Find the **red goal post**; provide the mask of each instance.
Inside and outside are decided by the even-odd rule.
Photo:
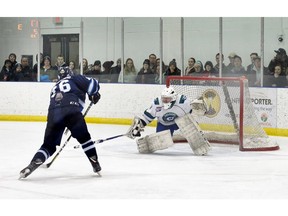
[[[259,122],[256,115],[251,99],[248,84],[248,80],[244,77],[225,77],[221,78],[217,77],[204,77],[182,76],[168,76],[166,80],[166,86],[172,86],[178,94],[182,94],[187,96],[192,101],[197,98],[202,97],[205,102],[206,102],[208,110],[206,116],[194,116],[200,127],[204,132],[207,139],[212,142],[231,144],[239,144],[239,151],[263,151],[278,150],[279,147],[276,141],[271,139],[266,133]]]

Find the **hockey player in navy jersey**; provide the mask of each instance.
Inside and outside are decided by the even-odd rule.
[[[63,133],[66,127],[71,131],[71,135],[81,144],[83,150],[91,164],[94,172],[98,173],[101,169],[98,159],[97,153],[89,132],[88,131],[86,123],[81,111],[84,109],[86,94],[88,95],[90,101],[96,104],[101,97],[99,91],[100,87],[98,81],[92,78],[88,78],[82,75],[77,75],[73,76],[69,68],[65,67],[66,68],[60,68],[58,77],[59,81],[55,84],[51,91],[50,98],[50,103],[48,111],[47,123],[43,143],[32,159],[29,165],[20,171],[20,179],[28,176],[51,156],[56,150],[56,146],[60,144]]]

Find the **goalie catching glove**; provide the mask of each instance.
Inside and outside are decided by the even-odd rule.
[[[133,122],[131,126],[127,132],[127,137],[131,138],[132,139],[136,139],[134,138],[139,137],[141,136],[141,132],[144,131],[144,127],[146,126],[146,123],[138,117],[136,115],[133,120]]]
[[[192,114],[194,114],[198,116],[204,116],[207,112],[207,105],[202,96],[192,101],[191,106],[192,110]]]

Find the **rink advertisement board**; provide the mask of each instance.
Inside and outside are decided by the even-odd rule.
[[[254,107],[256,116],[257,116],[259,122],[262,126],[263,127],[272,128],[276,128],[277,126],[277,89],[275,88],[252,88],[254,89],[250,89],[250,94],[252,103]]]
[[[202,92],[200,91],[207,105],[208,110],[204,118],[202,117],[196,117],[198,122],[202,123],[202,128],[206,126],[203,124],[207,124],[207,130],[216,127],[222,128],[226,126],[229,127],[226,129],[230,131],[229,126],[233,124],[232,120],[230,120],[234,118],[231,115],[235,114],[238,123],[240,116],[240,102],[239,87],[229,87],[229,102],[233,108],[233,112],[231,113],[231,109],[228,109],[229,105],[225,98],[226,98],[222,87],[209,87]],[[244,120],[244,125],[247,127],[255,124],[256,117],[261,126],[265,128],[277,128],[277,89],[272,89],[248,88],[244,95],[244,112],[243,116]],[[197,87],[192,91],[196,91]]]

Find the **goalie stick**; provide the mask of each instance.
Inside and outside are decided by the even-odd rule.
[[[47,168],[48,168],[52,165],[55,160],[59,155],[64,148],[70,140],[72,136],[72,134],[70,134],[70,135],[65,142],[61,147],[60,149],[52,159],[49,163],[45,164],[42,165]],[[92,106],[93,104],[93,102],[91,101],[84,114],[83,113],[83,117],[85,117]]]
[[[114,139],[125,136],[127,136],[127,132],[126,134],[122,134],[110,137],[104,139],[100,139],[93,141],[94,144],[98,144],[103,142],[106,141]],[[77,145],[76,146],[75,144],[74,149],[80,148],[82,146],[79,144]]]

